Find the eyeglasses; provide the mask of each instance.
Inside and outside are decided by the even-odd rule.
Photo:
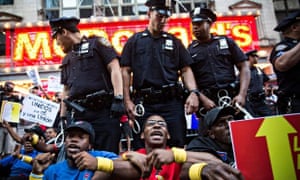
[[[147,126],[154,126],[155,124],[159,124],[158,125],[163,127],[167,127],[167,123],[165,121],[161,120],[147,120],[146,125]]]

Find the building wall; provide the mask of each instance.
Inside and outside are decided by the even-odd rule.
[[[42,6],[41,5],[41,0],[15,0],[14,3],[14,5],[4,5],[0,6],[0,11],[2,11],[17,15],[23,17],[23,22],[34,22],[40,20],[38,16],[38,10],[40,10]]]
[[[280,37],[278,32],[273,31],[273,29],[277,24],[277,20],[275,14],[273,3],[273,0],[251,0],[254,2],[259,3],[262,5],[262,9],[260,11],[261,15],[259,16],[257,20],[257,25],[259,34],[259,38],[267,38],[273,40],[273,42],[272,43],[280,41]],[[215,1],[216,11],[219,12],[225,12],[229,11],[229,6],[236,3],[242,1],[240,0],[225,0],[227,1],[221,0],[217,0]],[[265,43],[263,40],[261,43]]]

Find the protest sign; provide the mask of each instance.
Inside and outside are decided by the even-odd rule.
[[[237,168],[241,171],[245,178],[251,180],[253,179],[258,180],[293,180],[300,179],[300,145],[299,141],[300,137],[300,114],[291,114],[287,115],[273,116],[249,120],[235,121],[230,122],[232,141]]]
[[[62,92],[63,88],[63,86],[64,85],[60,84],[60,78],[56,76],[49,76],[48,79],[48,87],[47,91],[50,92]]]
[[[58,113],[60,105],[56,103],[32,94],[28,94],[23,101],[23,106],[20,117],[25,120],[38,123],[44,125],[48,127],[52,127]]]
[[[36,86],[40,86],[42,84],[40,78],[38,70],[35,68],[27,71],[26,72],[28,76],[33,82],[34,85]]]
[[[4,101],[2,101],[1,112],[1,117],[0,122],[2,122],[2,120],[9,122],[15,123],[19,123],[20,116],[21,104],[16,102]]]

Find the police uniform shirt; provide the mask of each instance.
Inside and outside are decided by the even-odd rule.
[[[174,83],[178,81],[178,71],[182,68],[191,64],[192,60],[188,52],[183,45],[179,39],[172,35],[162,31],[161,37],[157,38],[152,37],[149,31],[146,29],[145,31],[137,33],[130,38],[128,40],[124,47],[122,54],[121,61],[121,66],[127,66],[131,67],[134,74],[133,79],[133,83],[134,89],[138,89],[152,87],[160,87],[163,85],[170,84]]]
[[[107,66],[113,59],[118,57],[114,49],[106,43],[108,41],[101,37],[93,37],[91,38],[84,38],[82,44],[85,44],[78,47],[82,49],[80,52],[83,54],[78,54],[78,52],[74,51],[68,53],[63,60],[62,64],[61,83],[68,86],[70,89],[70,98],[75,97],[74,98],[101,90],[111,90],[112,88],[111,80],[110,75],[107,69]]]
[[[298,40],[293,39],[289,38],[285,38],[285,39],[276,45],[273,49],[270,56],[270,61],[272,64],[277,77],[277,81],[279,85],[279,86],[278,90],[283,92],[289,95],[296,94],[300,94],[300,63],[297,64],[293,67],[287,71],[283,72],[278,71],[275,67],[275,63],[276,59],[282,55],[287,51],[295,47],[299,42]]]
[[[251,67],[250,72],[251,72],[251,76],[250,83],[248,89],[248,93],[259,93],[264,92],[264,88],[263,90],[264,84],[265,82],[269,81],[269,78],[260,68],[256,67]]]
[[[236,79],[234,68],[235,64],[246,61],[247,57],[232,39],[224,36],[213,36],[210,42],[205,43],[201,43],[196,40],[189,45],[188,49],[193,59],[193,63],[191,66],[194,73],[198,88],[200,89],[217,88],[225,88],[231,83],[235,81]]]

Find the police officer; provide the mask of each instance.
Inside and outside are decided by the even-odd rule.
[[[274,30],[282,33],[283,40],[274,46],[270,56],[270,60],[277,76],[278,88],[278,110],[280,114],[293,113],[300,113],[300,42],[300,10],[292,13],[282,20],[274,29]]]
[[[272,115],[270,108],[266,105],[265,100],[266,96],[265,98],[264,83],[265,83],[271,79],[263,72],[263,70],[258,67],[254,65],[257,64],[258,57],[257,52],[257,50],[250,50],[245,53],[248,58],[250,65],[251,78],[248,90],[246,108],[251,115],[256,117],[260,117]]]
[[[145,114],[140,118],[137,119],[140,125],[143,126],[143,121],[152,114],[158,114],[165,118],[169,128],[171,138],[169,142],[169,146],[184,146],[185,142],[186,129],[185,112],[189,114],[197,110],[199,103],[197,96],[199,95],[193,74],[189,65],[193,61],[180,40],[173,35],[163,31],[166,22],[171,13],[174,2],[169,0],[149,0],[144,4],[149,7],[148,13],[149,23],[146,29],[133,35],[127,42],[124,47],[121,60],[123,81],[124,81],[124,96],[125,106],[130,119],[135,119],[135,110],[136,104],[142,104],[145,110]],[[189,91],[188,96],[184,105],[183,95],[181,86],[178,82],[179,78],[179,70],[185,86]],[[133,134],[134,138],[133,147],[136,149],[143,146],[138,134]],[[133,96],[132,100],[130,96],[130,83],[132,81]],[[131,81],[131,73],[133,73],[133,80]]]
[[[61,82],[64,86],[62,97],[65,103],[61,103],[61,118],[67,117],[67,111],[72,113],[73,119],[88,121],[91,123],[96,133],[96,138],[94,144],[94,148],[118,153],[118,145],[120,138],[120,133],[119,118],[124,112],[122,82],[122,78],[117,54],[107,39],[100,37],[90,37],[82,36],[77,26],[80,20],[74,17],[64,17],[56,19],[49,20],[52,31],[52,36],[56,41],[66,55],[62,61],[61,72]],[[65,105],[67,101],[69,108]]]
[[[188,49],[193,59],[193,64],[191,65],[199,90],[207,97],[201,101],[203,107],[206,111],[216,106],[223,105],[223,103],[219,104],[220,97],[226,96],[231,98],[233,104],[237,103],[242,106],[245,105],[245,101],[250,77],[249,67],[246,56],[233,40],[225,36],[216,36],[210,33],[210,28],[217,18],[215,14],[209,9],[197,7],[190,12],[193,33],[196,38],[189,46]],[[239,71],[240,81],[239,83],[236,82],[237,78],[235,74],[234,66],[236,65]],[[225,102],[229,103],[227,98]]]

